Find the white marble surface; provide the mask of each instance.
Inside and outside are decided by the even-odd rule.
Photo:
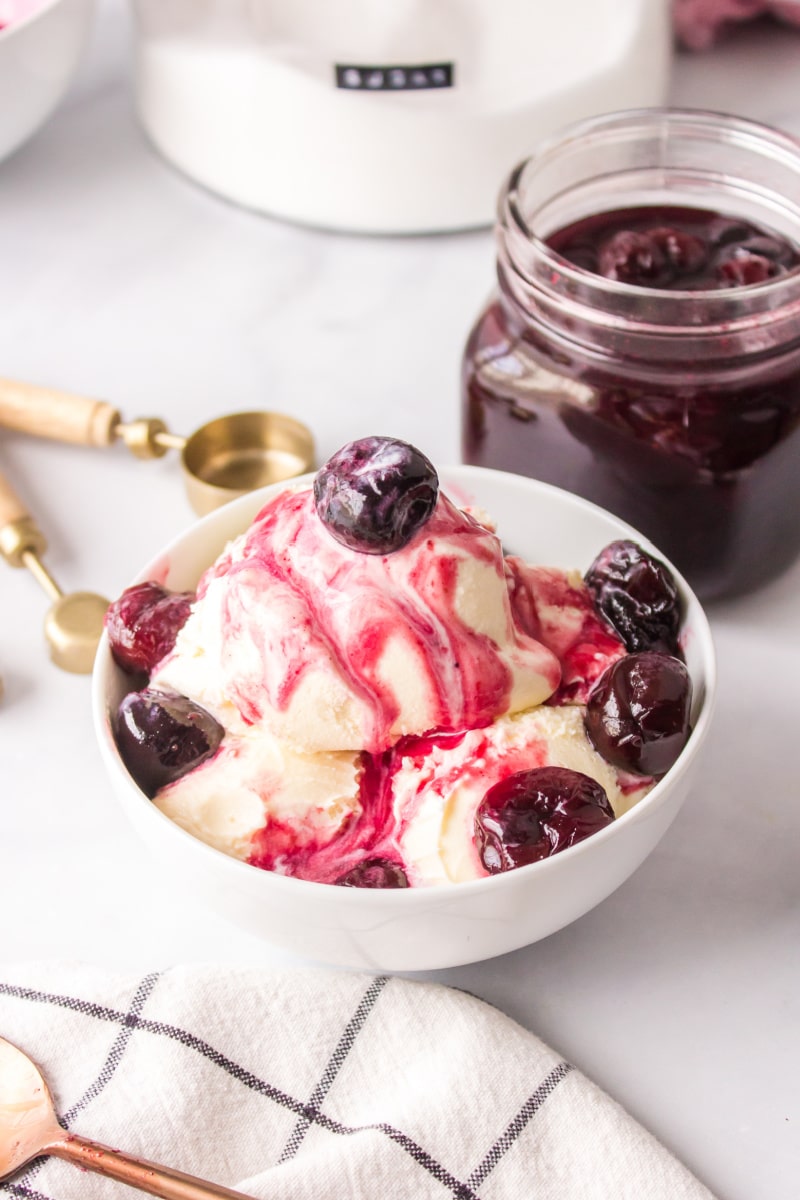
[[[159,414],[181,433],[226,410],[275,406],[311,423],[322,455],[363,432],[393,432],[420,444],[439,463],[458,460],[458,359],[466,331],[491,282],[493,251],[490,233],[423,239],[355,239],[294,228],[234,209],[188,184],[156,157],[137,128],[131,102],[128,17],[120,0],[105,0],[89,56],[66,103],[39,136],[0,169],[0,373],[114,399],[125,415]],[[726,1200],[791,1200],[800,1185],[800,793],[787,748],[796,742],[800,693],[799,564],[779,581],[751,597],[712,610],[722,680],[717,718],[696,792],[654,855],[618,893],[569,929],[511,956],[436,976],[482,995],[543,1036],[627,1107]],[[111,798],[93,741],[86,678],[64,675],[49,664],[40,628],[47,602],[30,576],[0,566],[0,667],[6,683],[0,714],[0,951],[3,960],[63,957],[142,967],[191,960],[278,962],[271,949],[199,913],[155,871]],[[0,462],[49,535],[48,564],[62,585],[115,595],[159,544],[192,520],[175,460],[139,465],[122,450],[88,451],[2,435]],[[673,100],[759,116],[800,134],[800,34],[756,26],[704,57],[676,62]]]

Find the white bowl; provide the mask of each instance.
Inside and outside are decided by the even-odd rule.
[[[31,15],[11,23],[0,31],[0,161],[18,148],[42,125],[64,95],[73,77],[91,28],[94,0],[45,0]]]
[[[100,749],[115,790],[128,815],[177,888],[256,935],[300,955],[334,965],[373,970],[429,970],[490,958],[539,940],[580,917],[621,885],[649,854],[677,814],[687,794],[709,726],[715,691],[715,657],[708,623],[697,599],[676,571],[686,610],[682,641],[694,688],[692,735],[675,765],[636,807],[582,843],[535,864],[472,882],[398,891],[335,887],[277,875],[234,859],[197,840],[167,818],[140,791],[120,760],[109,719],[129,685],[112,660],[105,636],[99,648],[93,679],[93,708]],[[616,538],[629,537],[648,547],[647,540],[610,514],[566,492],[526,478],[475,467],[459,466],[439,471],[443,488],[455,502],[482,507],[494,517],[504,546],[532,562],[585,570],[602,547]],[[228,540],[245,530],[274,487],[244,496],[206,516],[166,547],[132,582],[157,578],[174,590],[191,589]]]

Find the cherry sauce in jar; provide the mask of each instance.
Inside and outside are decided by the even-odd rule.
[[[656,109],[608,115],[575,126],[515,170],[499,198],[498,287],[469,336],[463,364],[463,456],[467,462],[521,473],[566,488],[619,515],[644,533],[679,567],[703,599],[750,591],[787,567],[800,551],[800,142],[765,126],[717,114]]]

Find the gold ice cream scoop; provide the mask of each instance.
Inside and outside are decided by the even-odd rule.
[[[201,515],[250,490],[299,475],[313,468],[315,453],[312,433],[303,423],[285,414],[272,412],[244,412],[225,415],[208,422],[187,437],[171,433],[161,418],[142,418],[127,423],[110,402],[16,381],[0,379],[0,425],[10,429],[73,444],[103,447],[122,440],[136,457],[143,459],[161,457],[171,449],[179,449],[187,494],[194,511]]]
[[[12,567],[25,567],[32,573],[52,602],[45,619],[45,633],[53,662],[62,669],[77,674],[91,674],[98,643],[102,634],[104,617],[109,601],[92,592],[64,593],[41,561],[47,545],[44,536],[8,481],[0,475],[0,553]]]
[[[73,1163],[81,1169],[101,1174],[165,1200],[253,1200],[244,1194],[179,1171],[137,1158],[65,1130],[58,1122],[49,1088],[38,1068],[22,1050],[0,1037],[0,1181],[15,1174],[39,1154],[53,1155]]]

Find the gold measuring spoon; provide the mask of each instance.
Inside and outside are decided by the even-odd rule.
[[[74,1163],[82,1169],[98,1173],[165,1200],[253,1200],[242,1193],[124,1153],[67,1131],[58,1124],[51,1095],[44,1078],[30,1058],[10,1042],[0,1037],[0,1180],[7,1179],[40,1154],[53,1155]]]
[[[271,412],[245,412],[226,415],[206,423],[187,438],[171,433],[160,418],[143,418],[126,423],[110,402],[0,378],[0,425],[14,430],[69,443],[93,446],[108,446],[121,439],[136,457],[144,459],[161,457],[171,449],[179,450],[187,495],[194,510],[201,515],[250,490],[306,472],[314,467],[314,443],[309,427],[287,415]]]
[[[97,646],[103,630],[103,619],[109,603],[105,598],[90,592],[64,593],[42,563],[41,558],[47,546],[44,536],[8,482],[0,474],[0,553],[12,567],[27,567],[53,602],[45,617],[45,635],[48,642],[52,661],[63,670],[79,674],[91,674]]]

